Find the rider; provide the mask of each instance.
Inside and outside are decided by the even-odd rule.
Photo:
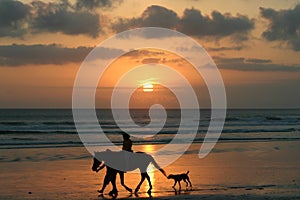
[[[125,166],[127,170],[129,167],[129,159],[131,154],[128,152],[133,152],[132,147],[132,141],[130,139],[130,135],[126,133],[121,134],[123,135],[123,145],[122,149],[124,152],[124,157],[126,166]],[[126,169],[125,171],[127,171]]]
[[[126,133],[121,134],[123,135],[123,145],[122,150],[129,151],[129,152],[133,152],[132,147],[132,142],[130,138],[130,135]]]

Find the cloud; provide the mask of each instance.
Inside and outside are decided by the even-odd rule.
[[[93,48],[91,47],[83,47],[71,48],[63,47],[57,44],[45,45],[38,44],[36,45],[20,45],[15,44],[11,45],[5,46],[0,46],[0,66],[14,66],[37,65],[52,64],[59,65],[69,63],[75,63],[82,62],[87,55]],[[122,50],[102,47],[97,47],[96,49],[98,57],[104,59],[112,58]]]
[[[260,59],[254,58],[250,58],[245,60],[246,62],[259,64],[260,63],[269,63],[273,62],[269,59]]]
[[[176,26],[179,22],[179,18],[176,12],[161,6],[155,5],[151,5],[144,10],[140,17],[128,19],[124,18],[120,18],[112,24],[111,28],[116,32],[120,32],[135,28],[144,27],[159,27],[171,29],[175,29]],[[153,38],[174,37],[178,37],[179,35],[178,33],[170,32],[159,31],[155,29],[149,30],[145,31],[141,31],[134,36],[138,36],[146,38]],[[131,36],[130,33],[123,33],[121,37],[127,38]]]
[[[83,9],[93,10],[97,8],[112,8],[115,4],[119,4],[124,0],[77,0],[76,4],[75,2],[76,9],[80,10]]]
[[[176,12],[161,6],[153,5],[146,8],[146,10],[142,13],[140,17],[127,19],[121,18],[116,21],[112,26],[113,30],[120,32],[125,30],[134,28],[151,26],[152,27],[161,27],[166,28],[175,29],[188,35],[200,37],[221,37],[232,36],[236,39],[243,40],[247,39],[247,35],[254,27],[254,21],[246,16],[238,14],[237,16],[233,16],[229,14],[222,14],[217,11],[213,11],[210,16],[206,16],[202,15],[201,11],[193,8],[191,9],[185,9],[183,16],[179,17]]]
[[[156,5],[152,5],[152,6],[147,7],[140,17],[136,18],[133,18],[129,19],[119,18],[117,22],[113,24],[113,28],[116,32],[120,32],[126,30],[139,27],[157,27],[170,28],[174,28],[178,22],[179,18],[175,12],[171,10],[161,6]]]
[[[231,15],[227,13],[223,14],[217,11],[213,11],[210,16],[206,16],[202,15],[201,11],[193,8],[191,9],[185,9],[184,13],[181,19],[179,28],[178,30],[185,33],[189,35],[201,37],[204,36],[210,36],[223,37],[233,35],[241,39],[246,39],[245,35],[249,33],[254,27],[254,21],[246,16],[238,14],[236,17]]]
[[[299,4],[293,9],[281,10],[277,11],[273,9],[269,8],[262,8],[261,6],[260,10],[261,16],[269,21],[269,26],[267,30],[263,32],[262,36],[268,40],[271,41],[286,41],[291,48],[296,51],[300,51],[300,4]]]
[[[14,37],[18,37],[23,35],[26,33],[26,29],[24,27],[25,21],[29,15],[30,14],[30,10],[29,6],[26,5],[19,1],[5,0],[1,0],[0,3],[0,37],[9,36]]]
[[[70,4],[66,1],[59,4],[51,3],[33,2],[33,5],[37,11],[37,15],[33,18],[32,23],[32,27],[33,31],[38,32],[60,32],[66,34],[73,35],[84,34],[93,37],[97,37],[100,31],[100,26],[99,15],[95,13],[92,13],[88,11],[78,11],[70,9]]]
[[[243,49],[245,47],[243,46],[236,46],[232,47],[212,47],[204,48],[208,51],[217,51],[215,52],[222,51],[231,51],[231,50],[235,51],[239,51]]]
[[[92,37],[97,37],[101,31],[99,14],[94,10],[98,8],[104,9],[111,8],[118,3],[122,2],[122,0],[112,1],[114,0],[79,0],[75,1],[67,0],[53,1],[47,2],[35,0],[30,3],[25,4],[20,1],[4,0],[0,0],[0,37],[10,36],[11,37],[22,37],[27,34],[32,34],[46,32],[56,33],[58,32],[69,35],[78,35],[80,34]]]
[[[146,58],[142,60],[143,65],[144,64],[148,64],[159,63],[161,59],[159,58]]]
[[[165,53],[163,50],[143,49],[136,49],[138,50],[133,50],[128,53],[127,53],[123,56],[126,56],[132,58],[140,58],[153,56],[152,57],[158,56],[162,56],[166,54]]]
[[[231,58],[217,57],[213,57],[213,58],[217,65],[219,69],[228,69],[244,71],[287,71],[291,72],[295,71],[299,72],[300,70],[300,66],[298,65],[292,65],[276,64],[271,62],[273,61],[263,59],[251,58],[247,59],[243,57]]]

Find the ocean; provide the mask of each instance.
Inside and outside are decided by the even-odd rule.
[[[0,109],[0,149],[7,149],[66,147],[83,146],[83,145],[77,133],[74,123],[71,109]],[[226,120],[219,142],[250,141],[298,140],[300,139],[300,109],[229,109],[227,112]],[[167,119],[163,128],[156,134],[152,137],[146,139],[132,138],[134,144],[164,144],[170,142],[177,133],[180,122],[180,110],[170,109],[167,112]],[[113,143],[117,144],[121,144],[122,140],[122,131],[116,124],[110,111],[106,109],[96,109],[99,122],[104,132]],[[142,126],[138,129],[131,127],[140,134],[149,134],[149,130],[142,127],[147,125],[150,121],[147,110],[139,109],[134,109],[129,112],[137,125]],[[210,109],[204,109],[199,111],[201,116],[199,123],[198,132],[193,143],[201,143],[207,131],[210,120]],[[183,127],[183,134],[189,134],[190,128],[188,124]],[[101,145],[101,142],[96,142],[90,145]],[[195,120],[191,114],[190,121]],[[93,132],[92,128],[86,132]],[[162,119],[152,119],[159,121]],[[126,124],[126,121],[122,123]]]

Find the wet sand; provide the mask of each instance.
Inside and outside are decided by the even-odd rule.
[[[183,190],[180,192],[172,190],[173,180],[168,180],[158,171],[150,173],[153,186],[152,197],[156,199],[259,199],[300,199],[300,159],[299,155],[300,141],[273,141],[269,142],[226,142],[218,143],[213,152],[203,159],[199,159],[197,153],[201,144],[193,144],[186,154],[165,169],[168,174],[190,171],[189,175],[194,189],[186,191],[182,181]],[[102,186],[105,170],[96,173],[91,171],[92,162],[91,155],[82,147],[70,147],[66,148],[40,148],[18,149],[1,149],[0,170],[0,199],[95,199],[110,198],[108,193],[111,189],[111,185],[107,187],[103,197],[98,195],[97,190]],[[118,176],[117,183],[119,192],[118,199],[135,198],[150,198],[147,193],[148,187],[146,181],[142,186],[137,196],[129,193],[122,188]],[[136,173],[125,173],[125,184],[134,189],[140,180],[140,175]],[[156,150],[163,145],[135,145],[134,150]]]

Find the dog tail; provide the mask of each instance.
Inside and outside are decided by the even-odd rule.
[[[161,171],[162,174],[167,177],[167,175],[165,171],[159,166],[152,156],[151,155],[152,159],[151,162],[155,167],[156,168],[160,171]]]
[[[187,176],[189,173],[189,171],[187,171],[186,174]]]

